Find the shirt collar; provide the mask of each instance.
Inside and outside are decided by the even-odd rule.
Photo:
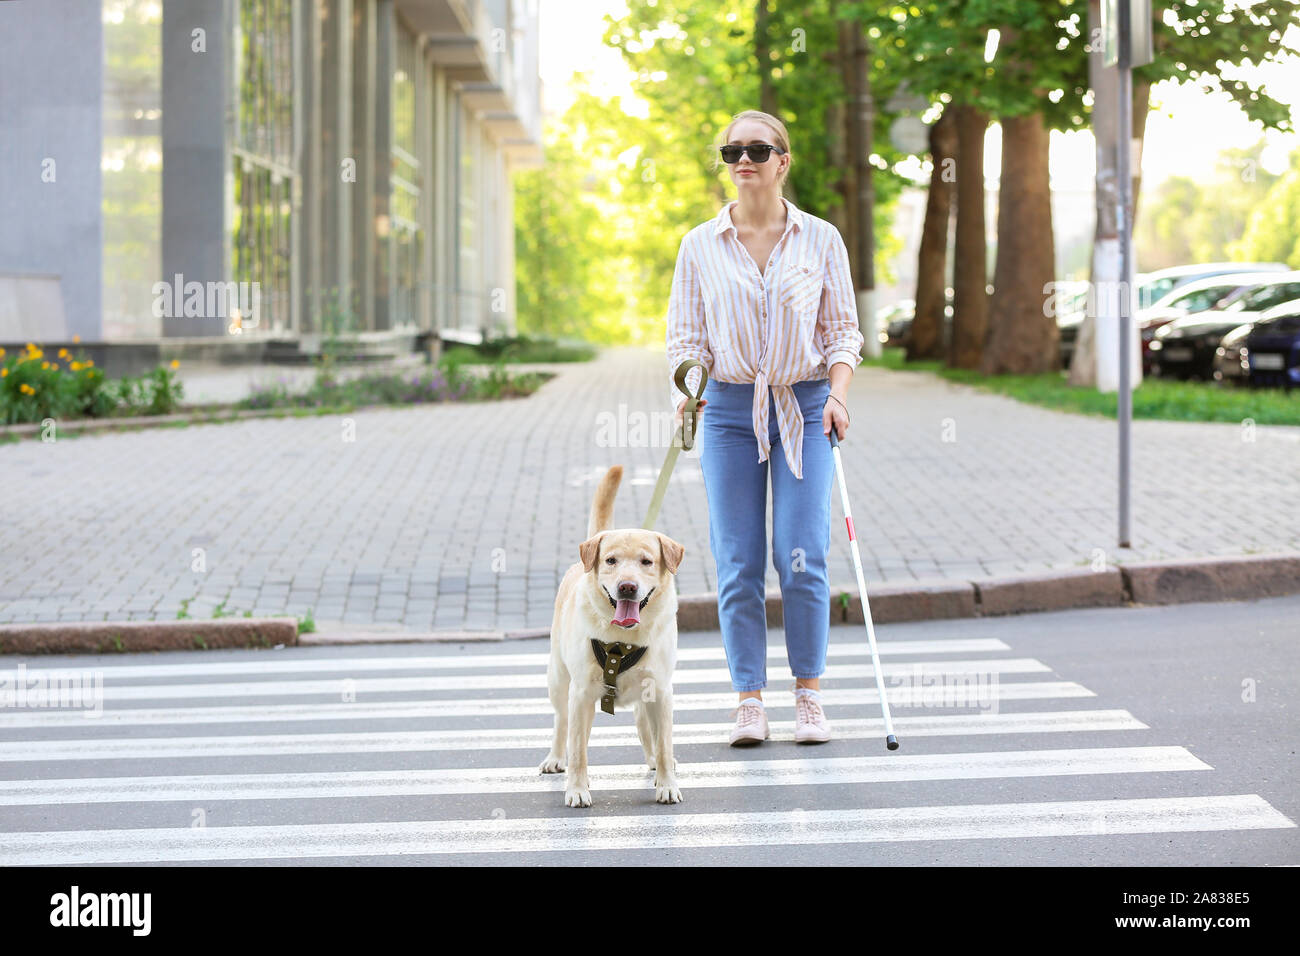
[[[781,200],[787,208],[787,232],[790,228],[803,229],[805,214],[782,195]],[[735,229],[731,216],[731,209],[736,201],[729,201],[722,209],[716,218],[715,235],[721,234],[728,229]]]

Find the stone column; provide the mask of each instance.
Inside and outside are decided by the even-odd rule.
[[[226,282],[231,270],[229,217],[231,184],[231,159],[228,124],[234,17],[233,0],[164,0],[162,35],[162,142],[163,146],[162,279],[168,283],[205,283]],[[221,336],[227,334],[228,316],[200,315],[162,318],[162,336]],[[184,287],[172,295],[184,301]]]
[[[375,126],[376,50],[377,19],[374,0],[355,0],[353,10],[352,139],[357,181],[351,186],[350,201],[353,224],[351,235],[351,267],[362,330],[374,329],[375,272],[374,249],[375,224],[372,207],[376,176]]]
[[[359,320],[365,316],[360,303],[354,301],[351,262],[351,201],[356,188],[357,160],[352,147],[352,36],[353,0],[321,0],[320,127],[321,176],[318,197],[320,213],[320,284],[322,311],[338,308],[355,312]]]
[[[321,50],[322,30],[318,0],[297,0],[295,14],[296,83],[295,88],[295,148],[299,182],[294,249],[296,293],[296,333],[312,333],[319,331],[322,234],[321,227],[322,201],[321,82]]]
[[[393,242],[390,214],[393,132],[392,113],[392,91],[396,60],[396,29],[393,0],[374,0],[375,32],[373,85],[374,135],[371,142],[373,161],[372,199],[369,231],[373,239],[371,258],[373,272],[372,301],[372,329],[391,329],[390,304],[394,295]],[[417,78],[411,77],[412,84],[418,82]]]

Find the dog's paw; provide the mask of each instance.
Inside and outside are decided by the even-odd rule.
[[[680,789],[675,785],[656,786],[656,802],[661,803],[678,803],[682,802],[682,794]]]
[[[565,805],[569,807],[590,807],[592,802],[590,791],[586,789],[565,790]]]
[[[548,754],[539,766],[540,773],[545,774],[565,772],[566,768],[565,758]]]

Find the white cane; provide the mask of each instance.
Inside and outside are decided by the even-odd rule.
[[[867,631],[873,669],[883,714],[887,750],[898,750],[899,744],[893,730],[890,712],[884,688],[881,667],[878,655],[863,570],[849,503],[839,443],[834,423],[832,423],[829,437],[835,462],[843,511],[845,518]]]

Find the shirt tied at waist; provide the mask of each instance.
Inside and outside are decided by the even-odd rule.
[[[759,368],[754,380],[753,405],[753,425],[759,448],[758,463],[769,461],[770,445],[768,436],[769,428],[768,395],[771,388],[777,410],[779,436],[789,468],[797,479],[802,479],[803,418],[797,397],[789,382],[770,383],[767,370]]]

